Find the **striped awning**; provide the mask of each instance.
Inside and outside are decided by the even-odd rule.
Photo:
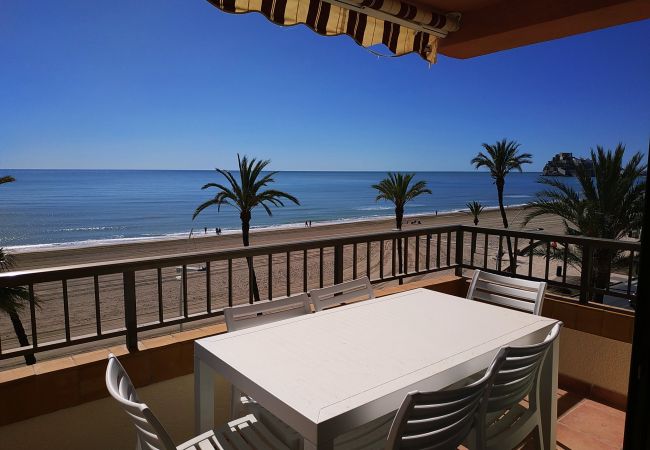
[[[435,63],[436,59],[438,39],[459,28],[460,15],[453,13],[445,14],[432,11],[397,0],[207,0],[216,7],[226,12],[239,14],[258,11],[275,24],[286,26],[304,24],[319,34],[327,36],[348,35],[363,47],[369,47],[383,43],[394,55],[399,56],[415,52],[430,63]]]

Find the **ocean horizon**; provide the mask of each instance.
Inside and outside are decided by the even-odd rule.
[[[216,189],[200,190],[205,183],[225,180],[213,170],[167,170],[37,169],[1,169],[0,175],[12,175],[17,181],[0,187],[0,246],[11,248],[47,247],[100,244],[188,236],[192,233],[203,235],[206,228],[213,236],[217,227],[225,233],[234,233],[240,230],[238,211],[225,205],[218,213],[216,207],[203,211],[193,222],[192,215],[196,206],[213,196]],[[253,211],[252,229],[300,227],[310,220],[315,225],[388,218],[394,216],[391,203],[375,201],[376,192],[370,186],[384,177],[385,171],[279,171],[273,188],[289,192],[300,200],[301,206],[288,204],[283,208],[275,208],[270,218],[262,208]],[[451,212],[466,210],[466,203],[475,200],[489,208],[498,206],[496,189],[488,172],[417,172],[417,179],[424,179],[433,193],[419,197],[405,207],[407,216]],[[532,200],[541,187],[537,182],[541,172],[510,173],[506,181],[504,203],[509,206],[522,205]]]

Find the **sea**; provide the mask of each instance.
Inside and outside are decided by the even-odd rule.
[[[228,205],[221,208],[211,207],[192,220],[193,212],[198,205],[215,195],[215,189],[200,189],[205,183],[226,181],[216,171],[136,170],[30,170],[0,169],[0,176],[12,175],[17,181],[0,185],[0,246],[10,248],[53,247],[112,243],[205,233],[205,228],[213,235],[218,227],[225,233],[236,233],[240,228],[239,213]],[[393,206],[385,201],[375,201],[376,193],[371,186],[387,175],[383,172],[344,172],[284,171],[277,173],[272,187],[292,194],[300,200],[300,206],[287,202],[285,207],[273,209],[270,217],[261,207],[253,211],[252,228],[304,227],[307,220],[315,225],[384,218],[393,216]],[[487,172],[418,172],[415,178],[425,180],[433,194],[420,196],[406,206],[406,215],[418,215],[466,210],[466,203],[476,200],[488,207],[497,207],[497,194],[493,181]],[[508,205],[522,205],[532,200],[541,187],[537,181],[541,173],[511,173],[507,178],[504,202]]]

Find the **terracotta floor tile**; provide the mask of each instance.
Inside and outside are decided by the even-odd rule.
[[[562,418],[562,416],[571,412],[571,410],[583,400],[583,396],[569,392],[564,391],[564,393],[558,396],[557,405],[557,409],[558,417]]]
[[[583,400],[579,405],[559,419],[558,424],[562,424],[578,432],[591,436],[608,445],[612,448],[620,448],[622,444],[624,431],[625,413],[604,405],[599,404],[590,400]]]
[[[557,423],[557,448],[565,450],[609,450],[620,449],[620,446],[613,446],[602,441],[596,438],[590,433],[586,433],[578,431],[562,423]]]
[[[589,407],[589,408],[598,410],[611,417],[616,420],[620,420],[625,421],[625,412],[620,410],[595,401],[589,399],[585,399],[584,402],[585,406]]]

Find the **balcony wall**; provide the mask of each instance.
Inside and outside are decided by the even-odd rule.
[[[135,440],[133,431],[125,416],[112,399],[108,398],[104,383],[104,372],[108,350],[118,355],[133,379],[143,399],[159,417],[177,444],[189,438],[193,432],[193,339],[225,331],[225,325],[220,324],[139,342],[140,352],[128,353],[125,345],[0,372],[0,396],[2,403],[0,410],[0,448],[25,449],[31,448],[102,449],[133,448]],[[629,313],[612,309],[580,305],[557,297],[547,296],[543,314],[563,321],[565,325],[560,342],[560,386],[577,393],[620,408],[624,408],[631,346],[633,316]],[[468,280],[452,276],[442,276],[398,286],[391,286],[378,291],[378,296],[416,287],[424,287],[464,297]],[[229,407],[229,386],[223,381],[217,381],[215,418],[223,423]]]

